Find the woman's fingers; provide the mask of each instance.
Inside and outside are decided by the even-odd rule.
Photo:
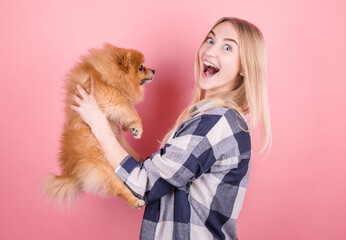
[[[77,106],[73,105],[71,105],[71,109],[72,109],[77,112],[79,112],[79,108]]]
[[[78,96],[74,95],[73,96],[74,101],[80,105],[81,105],[81,100]]]
[[[71,105],[71,108],[77,112],[79,113],[80,108],[79,110],[79,108],[81,104],[81,100],[77,95],[73,95],[73,98],[76,103],[78,103],[79,106],[73,105]]]
[[[83,99],[87,99],[88,95],[86,91],[85,91],[83,87],[78,84],[76,84],[78,92],[80,93],[83,98]]]
[[[94,93],[94,84],[93,77],[91,74],[91,95],[95,94]]]

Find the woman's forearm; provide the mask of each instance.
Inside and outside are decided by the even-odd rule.
[[[115,169],[116,169],[122,160],[129,154],[123,147],[119,142],[115,136],[109,123],[107,119],[105,119],[105,122],[101,123],[98,124],[92,131],[99,142],[103,149],[107,159],[113,167]]]
[[[142,160],[139,154],[133,150],[121,133],[117,138],[114,134],[112,128],[107,119],[104,124],[98,124],[98,129],[94,129],[93,132],[95,136],[101,145],[105,153],[107,159],[114,168],[115,169],[126,156],[130,155],[139,162]]]
[[[135,159],[139,162],[141,161],[141,158],[139,154],[132,149],[132,147],[131,147],[123,136],[122,134],[118,139],[118,140],[121,145],[125,150],[128,154],[129,154]]]

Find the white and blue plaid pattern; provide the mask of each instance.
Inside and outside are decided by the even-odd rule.
[[[146,204],[141,230],[140,239],[194,239],[198,240],[209,239],[237,239],[236,224],[243,202],[249,177],[249,167],[251,152],[251,143],[249,133],[243,131],[240,127],[247,129],[246,123],[237,115],[235,110],[224,107],[213,107],[202,112],[183,123],[171,136],[163,148],[154,153],[142,163],[138,163],[134,158],[129,155],[125,157],[115,172],[137,197],[145,200]]]

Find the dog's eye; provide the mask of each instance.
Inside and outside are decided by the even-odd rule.
[[[143,66],[142,64],[139,68],[139,71],[142,71],[143,70]]]

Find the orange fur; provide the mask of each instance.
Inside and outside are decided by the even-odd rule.
[[[89,127],[75,111],[71,109],[74,94],[80,96],[75,84],[80,84],[89,94],[91,87],[91,76],[93,77],[94,87],[94,96],[100,107],[107,117],[111,124],[121,123],[125,132],[131,129],[134,138],[140,138],[143,130],[141,120],[133,106],[144,98],[144,84],[152,80],[155,71],[143,66],[144,60],[143,54],[135,50],[116,47],[106,42],[101,49],[90,49],[88,56],[81,56],[81,61],[77,63],[67,76],[65,88],[67,92],[65,109],[66,119],[62,136],[60,140],[61,150],[59,156],[59,161],[62,174],[58,176],[51,174],[43,181],[42,186],[44,192],[50,197],[54,197],[59,201],[72,199],[85,191],[97,193],[102,196],[112,196],[117,195],[123,197],[132,207],[139,208],[145,202],[135,197],[114,172],[113,168],[106,159],[101,147]]]

